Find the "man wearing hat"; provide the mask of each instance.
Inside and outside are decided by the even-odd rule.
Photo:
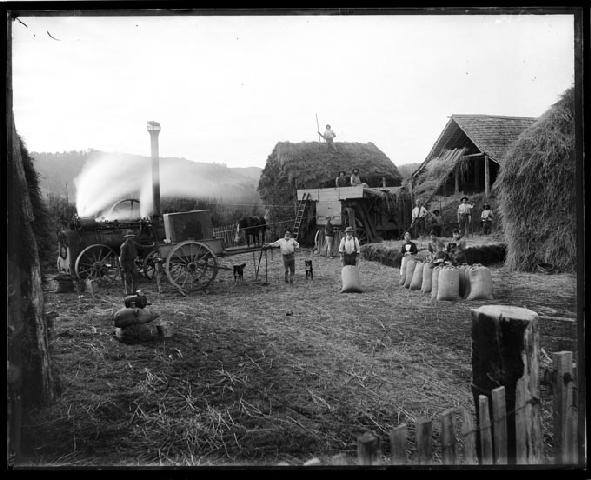
[[[279,239],[275,242],[264,245],[264,248],[271,248],[276,247],[280,248],[283,260],[285,271],[285,282],[293,285],[295,268],[295,249],[299,248],[299,243],[293,238],[290,230],[286,230],[284,237]],[[289,271],[289,277],[287,276]]]
[[[359,240],[353,236],[354,228],[349,226],[345,230],[345,237],[341,241],[339,247],[339,252],[344,266],[349,265],[357,265],[357,257],[360,252]]]
[[[358,168],[354,168],[351,175],[350,180],[351,187],[352,186],[361,185],[362,183],[359,174],[359,170]]]
[[[458,228],[461,233],[467,238],[469,234],[469,228],[471,221],[471,209],[474,206],[468,203],[469,198],[465,196],[460,199],[461,204],[458,207],[457,215],[458,223]]]
[[[333,140],[336,136],[336,135],[329,124],[326,124],[326,129],[323,135],[319,130],[318,134],[324,139],[327,144],[329,148],[336,152],[336,148],[334,145]]]
[[[134,240],[136,236],[132,230],[127,230],[123,237],[125,240],[121,245],[119,258],[122,278],[124,282],[125,292],[126,295],[131,295],[135,294],[136,288],[136,271],[135,260],[138,255],[135,240]]]
[[[482,231],[483,235],[488,235],[491,230],[493,218],[493,213],[489,204],[485,203],[482,210],[481,215],[481,223]]]
[[[342,170],[343,171],[339,171],[339,176],[335,179],[336,187],[346,187],[347,185],[346,175],[346,171]]]
[[[325,230],[326,250],[326,256],[329,258],[333,258],[332,251],[332,245],[334,237],[334,227],[331,222],[331,217],[327,215],[326,220]]]

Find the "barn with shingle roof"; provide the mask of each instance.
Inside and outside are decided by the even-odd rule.
[[[423,163],[411,176],[413,197],[429,202],[435,195],[446,196],[457,194],[470,194],[483,192],[487,198],[499,171],[499,166],[508,147],[515,141],[522,132],[537,120],[532,117],[514,117],[504,116],[453,114]]]

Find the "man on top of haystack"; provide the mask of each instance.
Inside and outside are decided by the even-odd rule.
[[[336,136],[336,135],[329,124],[326,124],[326,129],[323,135],[319,130],[318,133],[321,137],[325,139],[325,141],[329,147],[330,148],[334,151],[336,152],[336,148],[334,145],[333,140]]]

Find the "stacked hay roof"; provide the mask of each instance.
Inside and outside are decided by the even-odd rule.
[[[573,271],[576,259],[576,231],[575,155],[574,88],[564,93],[561,99],[540,117],[538,121],[522,133],[519,138],[507,151],[498,177],[494,187],[497,193],[507,241],[507,254],[506,263],[509,268],[534,272],[540,263],[547,263],[562,271]]]
[[[496,164],[500,164],[504,155],[508,148],[518,137],[523,131],[534,123],[537,119],[530,117],[516,117],[474,114],[453,114],[423,163],[412,175],[413,195],[427,202],[436,194],[443,193],[444,187],[450,180],[455,169],[459,169],[461,183],[465,182],[472,170],[471,165],[475,159],[467,155],[484,154]]]
[[[263,202],[268,205],[270,223],[276,224],[295,218],[294,207],[297,197],[297,189],[327,188],[335,186],[335,180],[340,170],[345,170],[349,176],[353,168],[359,168],[361,180],[371,187],[380,187],[385,176],[387,186],[398,186],[401,182],[401,176],[397,168],[387,156],[372,143],[336,143],[337,152],[331,151],[326,144],[315,142],[296,143],[282,142],[277,144],[268,159],[259,181],[258,191]]]

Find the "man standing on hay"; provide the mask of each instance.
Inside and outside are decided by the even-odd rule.
[[[134,239],[136,236],[131,230],[127,230],[126,234],[122,237],[126,240],[121,245],[119,258],[122,278],[124,283],[125,291],[126,296],[135,294],[136,288],[136,271],[135,260],[138,255]]]
[[[326,123],[326,129],[323,135],[319,130],[318,133],[321,137],[325,139],[325,141],[330,149],[331,149],[335,152],[337,151],[335,146],[333,142],[333,140],[336,136],[336,135],[332,130],[330,125]]]
[[[342,170],[343,171],[339,171],[339,176],[335,179],[335,183],[336,187],[347,187],[346,171]]]
[[[469,237],[469,229],[471,221],[471,209],[474,206],[468,203],[469,198],[465,196],[460,199],[461,204],[458,207],[457,217],[458,223],[458,229],[465,237]]]
[[[339,251],[342,260],[343,266],[351,265],[356,266],[358,263],[358,256],[360,253],[360,249],[359,240],[353,236],[353,227],[348,226],[345,230],[345,237],[341,241],[339,247]]]
[[[280,248],[283,260],[285,271],[285,283],[293,284],[295,269],[295,249],[299,248],[299,243],[291,237],[291,230],[286,230],[284,238],[280,238],[275,242],[264,245],[264,248]]]

